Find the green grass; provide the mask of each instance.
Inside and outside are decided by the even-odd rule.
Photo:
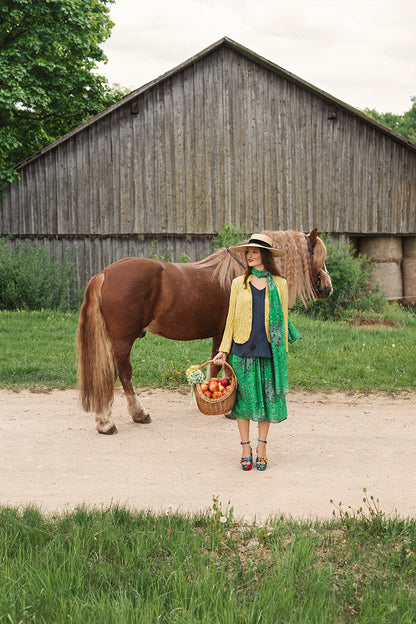
[[[396,318],[396,327],[358,328],[345,323],[315,320],[303,315],[292,314],[292,319],[304,338],[291,345],[288,359],[289,381],[292,390],[365,392],[378,391],[392,393],[415,390],[416,370],[416,314],[401,312]],[[75,341],[78,314],[51,312],[4,312],[0,313],[0,387],[17,389],[25,387],[37,390],[76,387]],[[185,370],[192,364],[201,364],[210,358],[211,340],[183,342],[171,341],[149,334],[143,339],[137,340],[132,350],[133,382],[138,387],[153,387],[186,388]]]
[[[44,623],[69,622],[84,624],[162,623],[217,624],[337,623],[416,622],[416,521],[395,519],[380,521],[375,527],[360,517],[348,525],[340,519],[322,523],[276,518],[264,526],[247,526],[233,520],[232,513],[223,514],[219,501],[211,510],[195,515],[154,515],[149,512],[132,512],[118,506],[99,511],[82,508],[52,517],[45,517],[36,508],[28,507],[21,511],[9,508],[0,509],[0,622]]]

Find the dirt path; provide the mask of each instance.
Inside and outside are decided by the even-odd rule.
[[[84,414],[79,407],[76,391],[40,393],[0,391],[0,467],[1,471],[0,504],[16,506],[34,503],[45,511],[62,511],[83,503],[89,506],[108,506],[112,503],[119,503],[133,509],[151,509],[164,512],[169,505],[183,512],[211,509],[213,495],[218,496],[224,509],[230,499],[236,517],[250,521],[255,517],[260,521],[281,513],[297,517],[330,518],[333,510],[330,499],[356,509],[362,504],[363,488],[379,500],[383,512],[407,517],[416,515],[414,476],[416,472],[416,394],[394,398],[383,396],[312,395],[292,392],[288,397],[289,419],[284,423],[272,426],[269,435],[269,466],[265,474],[254,470],[245,474],[239,467],[240,447],[235,422],[220,416],[203,416],[190,402],[190,394],[161,391],[143,392],[140,397],[152,414],[153,422],[148,425],[134,424],[127,414],[124,396],[118,392],[114,405],[114,416],[120,433],[108,437],[96,433],[93,415]],[[253,429],[252,442],[257,437]]]

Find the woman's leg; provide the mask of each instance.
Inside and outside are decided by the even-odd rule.
[[[241,441],[242,443],[246,443],[250,440],[249,436],[250,426],[250,421],[247,419],[236,418],[237,422]],[[249,457],[251,454],[251,448],[249,444],[242,444],[242,458]]]
[[[259,458],[267,459],[266,444],[260,441],[261,440],[267,442],[267,438],[269,430],[270,425],[270,421],[260,421],[258,424],[258,439],[257,454]]]
[[[238,426],[241,440],[242,450],[242,457],[240,463],[243,471],[248,471],[252,469],[252,450],[251,446],[249,442],[249,435],[250,421],[245,419],[241,419],[237,418]]]

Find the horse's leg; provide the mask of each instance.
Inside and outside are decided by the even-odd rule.
[[[222,335],[218,336],[212,337],[212,344],[211,355],[210,359],[212,360],[218,352],[219,347],[222,339]],[[211,363],[207,366],[207,378],[216,377],[220,369],[220,367]]]
[[[112,418],[112,406],[113,400],[102,407],[101,410],[96,412],[95,418],[96,424],[96,428],[98,432],[107,435],[117,434],[118,430]],[[116,381],[117,375],[115,374],[113,388]]]
[[[151,418],[149,412],[145,410],[140,400],[135,391],[132,381],[132,367],[130,357],[130,355],[132,344],[125,344],[118,342],[115,345],[113,342],[113,351],[117,365],[118,374],[125,393],[128,405],[128,411],[134,422],[147,423],[151,423]]]
[[[111,417],[112,409],[111,403],[108,406],[104,407],[101,412],[97,412],[95,417],[96,423],[96,428],[98,432],[103,434],[110,435],[117,433],[117,428]]]
[[[212,343],[211,360],[217,353],[222,339],[222,335],[214,337],[213,336]],[[219,370],[219,367],[209,363],[208,370],[209,378],[212,376],[217,376]],[[230,413],[226,413],[225,417],[232,420],[235,420],[235,417]],[[224,369],[224,376],[227,376],[227,371],[225,366]]]

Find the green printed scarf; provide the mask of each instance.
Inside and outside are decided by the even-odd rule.
[[[276,389],[278,394],[286,394],[288,391],[288,381],[286,351],[286,336],[284,318],[282,307],[279,295],[274,279],[270,272],[252,269],[251,273],[259,278],[266,276],[269,290],[269,312],[270,326],[271,348],[275,372],[275,377]],[[293,324],[289,322],[289,334],[288,339],[292,342],[301,337]]]

